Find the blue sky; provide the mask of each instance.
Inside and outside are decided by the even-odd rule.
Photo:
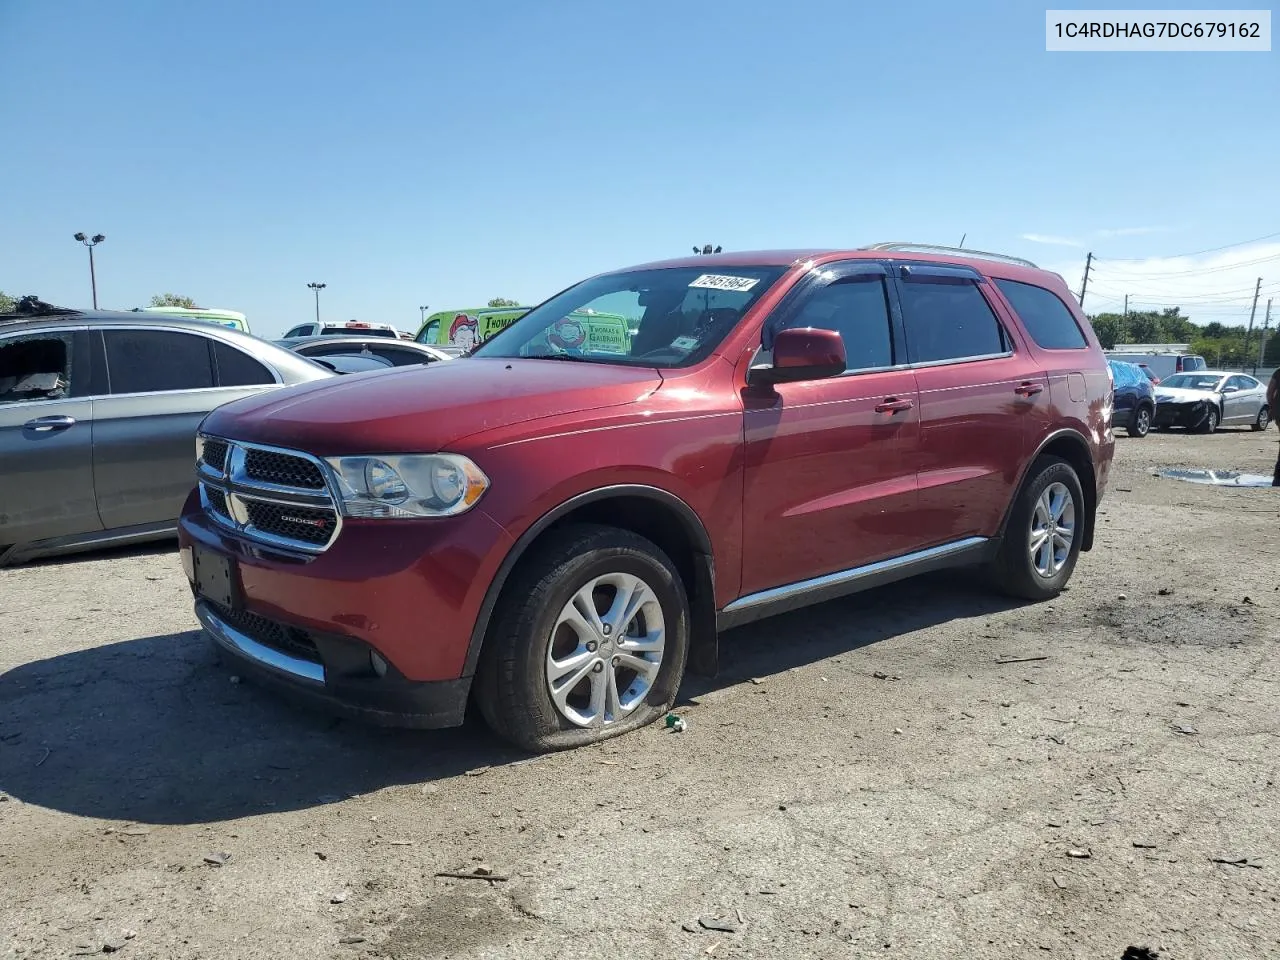
[[[1097,277],[1098,296],[1186,297],[1200,319],[1248,320],[1248,289],[1261,274],[1280,300],[1280,239],[1183,261],[1165,257],[1280,233],[1280,54],[1051,54],[1044,52],[1044,6],[1028,3],[810,3],[520,0],[175,3],[170,0],[0,0],[0,29],[7,55],[0,81],[0,124],[6,132],[0,241],[0,289],[72,305],[89,302],[86,254],[70,235],[79,230],[108,235],[97,251],[100,304],[128,309],[165,290],[248,313],[256,333],[275,334],[312,315],[309,281],[323,281],[326,318],[378,320],[415,328],[419,305],[453,309],[503,295],[533,303],[591,272],[687,252],[694,243],[717,242],[730,249],[861,244],[891,238],[955,244],[1019,253],[1059,270],[1076,286],[1086,249],[1102,256]]]

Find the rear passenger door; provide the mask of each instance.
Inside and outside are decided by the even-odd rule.
[[[194,440],[197,427],[208,412],[225,402],[257,392],[276,381],[272,372],[252,357],[218,339],[176,329],[105,327],[101,332],[109,385],[108,395],[95,402],[93,457],[98,510],[106,529],[174,522],[194,482]]]
[[[1020,477],[1032,421],[1047,418],[1048,401],[1046,377],[998,315],[989,281],[970,267],[935,264],[898,264],[894,273],[901,305],[908,357],[914,369],[919,395],[920,440],[916,457],[920,522],[929,529],[929,545],[935,545],[975,536],[995,535]]]
[[[1262,397],[1256,391],[1260,383],[1245,375],[1237,375],[1229,378],[1226,383],[1226,391],[1223,396],[1223,407],[1222,422],[1227,423],[1253,422],[1260,408]]]

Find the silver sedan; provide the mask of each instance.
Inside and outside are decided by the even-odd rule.
[[[1247,425],[1258,431],[1265,430],[1271,416],[1266,397],[1266,386],[1255,378],[1243,373],[1204,370],[1175,374],[1164,379],[1155,388],[1157,406],[1154,424],[1157,429],[1179,426],[1211,434],[1220,426]]]
[[[289,350],[214,323],[149,314],[58,309],[38,302],[24,302],[17,313],[0,314],[0,564],[103,546],[157,539],[172,535],[183,503],[194,484],[192,461],[197,427],[209,411],[224,403],[264,391],[336,376],[333,372]]]

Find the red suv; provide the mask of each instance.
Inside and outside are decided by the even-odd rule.
[[[1010,257],[905,244],[884,244],[848,251],[763,252],[699,256],[598,275],[555,295],[492,338],[465,361],[349,376],[226,404],[206,417],[198,441],[198,482],[180,521],[181,550],[200,622],[238,671],[376,722],[425,727],[459,724],[471,697],[498,734],[540,751],[584,744],[645,725],[670,709],[685,669],[714,672],[721,629],[929,570],[983,563],[1006,592],[1036,601],[1057,595],[1090,545],[1113,451],[1108,368],[1095,336],[1060,277]]]

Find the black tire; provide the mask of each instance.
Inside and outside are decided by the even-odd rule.
[[[1127,428],[1128,436],[1135,438],[1144,438],[1151,429],[1153,414],[1152,407],[1142,403],[1135,411]]]
[[[1070,464],[1056,457],[1042,456],[1034,462],[1016,499],[997,555],[991,566],[992,579],[997,588],[1014,597],[1034,601],[1048,600],[1057,596],[1070,579],[1077,561],[1084,532],[1085,516],[1085,501],[1079,478]],[[1034,566],[1030,553],[1032,521],[1037,502],[1044,491],[1054,483],[1062,483],[1071,497],[1075,517],[1074,532],[1065,561],[1059,570],[1051,577],[1042,576]]]
[[[1206,434],[1212,434],[1216,431],[1220,423],[1220,414],[1218,408],[1212,404],[1207,407],[1204,418],[1196,428],[1196,432]]]
[[[530,752],[545,752],[579,747],[630,732],[663,716],[673,705],[684,673],[690,638],[689,605],[684,585],[671,559],[655,544],[632,532],[608,526],[582,524],[566,527],[548,536],[517,569],[505,587],[482,651],[477,677],[476,700],[487,723],[497,735]],[[563,716],[551,699],[546,677],[546,658],[560,612],[579,589],[594,578],[610,573],[624,573],[639,577],[651,588],[662,611],[666,635],[661,665],[647,696],[622,719],[597,727],[579,727]]]
[[[1265,431],[1270,422],[1269,411],[1265,404],[1260,410],[1254,422],[1251,426],[1251,429],[1256,432]]]

